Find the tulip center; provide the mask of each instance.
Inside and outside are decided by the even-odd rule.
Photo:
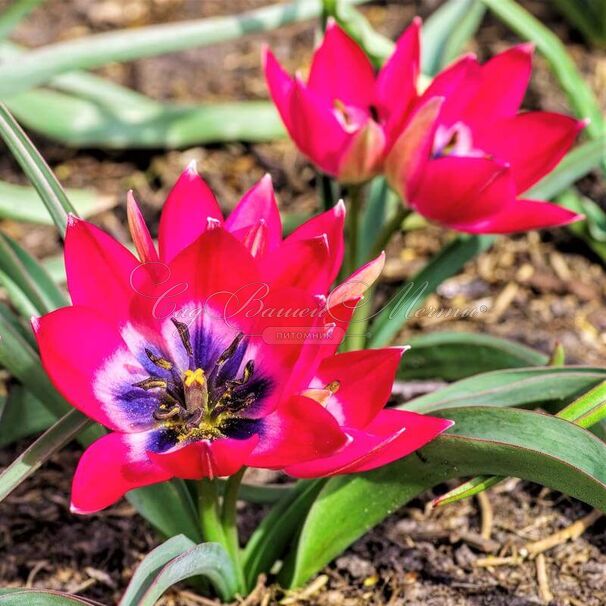
[[[434,146],[433,153],[436,158],[448,156],[483,157],[487,155],[484,151],[474,147],[473,137],[471,129],[466,125],[460,122],[458,122],[449,127],[441,125],[437,128],[434,140]]]
[[[240,373],[241,353],[239,349],[244,337],[242,333],[238,334],[224,351],[220,354],[209,368],[202,368],[194,364],[195,355],[188,326],[172,317],[171,319],[190,362],[190,368],[180,372],[173,361],[155,354],[149,349],[145,349],[146,356],[159,371],[132,386],[155,392],[159,402],[153,413],[153,418],[159,426],[175,433],[178,442],[193,440],[207,440],[225,437],[225,433],[256,400],[259,395],[259,385],[252,381],[255,372],[253,359],[248,360]],[[168,373],[171,378],[165,378]]]

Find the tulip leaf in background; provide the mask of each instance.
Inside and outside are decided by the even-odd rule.
[[[505,369],[532,366],[545,366],[548,361],[548,356],[513,341],[482,334],[459,332],[435,332],[424,335],[416,336],[406,340],[406,344],[412,347],[404,356],[397,375],[400,380],[442,379],[446,381],[454,381],[466,378],[476,374]]]
[[[16,26],[38,6],[44,1],[42,0],[12,0],[11,4],[0,15],[0,41],[8,36],[9,36]]]
[[[3,402],[0,406],[0,449],[16,441],[47,429],[56,421],[56,417],[34,396],[21,385],[14,385],[9,388],[8,396],[2,396]]]
[[[82,597],[55,591],[48,590],[10,588],[6,589],[0,589],[0,606],[104,606],[97,602]]]
[[[425,267],[410,280],[404,284],[385,306],[376,314],[369,328],[368,347],[379,347],[389,344],[396,336],[410,316],[422,303],[427,296],[435,291],[438,286],[445,280],[460,271],[464,265],[476,255],[486,250],[492,245],[494,238],[489,236],[474,236],[460,235],[451,242],[429,261]]]
[[[75,210],[67,198],[59,182],[37,150],[11,114],[4,104],[0,104],[0,135],[38,193],[60,233],[63,237],[67,224],[67,213],[75,214]]]
[[[56,75],[73,70],[97,68],[112,62],[122,62],[205,46],[236,39],[246,34],[267,31],[295,21],[308,19],[319,16],[322,10],[321,0],[301,0],[288,4],[271,5],[236,15],[218,17],[142,27],[92,35],[87,37],[53,44],[24,53],[19,61],[0,64],[0,98],[5,99],[15,94],[46,83]],[[347,0],[352,3],[358,4],[367,0]]]
[[[547,60],[562,89],[566,93],[570,106],[579,118],[589,118],[591,121],[586,130],[592,138],[600,138],[605,136],[606,123],[602,109],[595,95],[586,81],[579,72],[562,41],[546,26],[525,9],[513,0],[481,0],[495,15],[521,37],[534,43],[539,51]]]
[[[52,455],[59,450],[90,425],[92,421],[77,410],[73,409],[59,420],[8,466],[0,475],[0,502],[21,483],[34,472]]]
[[[120,601],[118,606],[137,606],[146,590],[147,590],[157,575],[165,565],[175,558],[181,555],[196,545],[195,543],[183,535],[179,535],[171,538],[151,551],[143,560],[139,565],[129,584],[127,589]]]
[[[535,407],[555,403],[561,407],[606,379],[606,369],[595,367],[569,366],[560,367],[521,368],[489,372],[464,379],[431,393],[416,398],[398,407],[402,409],[425,413],[465,406],[524,407]]]
[[[606,417],[606,382],[602,382],[557,413],[556,417],[572,422],[583,428],[588,428],[603,421]],[[505,479],[501,476],[484,476],[477,476],[460,486],[439,497],[432,502],[434,508],[472,497],[498,484]]]
[[[575,27],[581,31],[588,41],[594,44],[602,47],[606,47],[606,0],[554,0],[554,3],[560,11]]]
[[[433,76],[459,56],[467,43],[475,34],[479,28],[486,11],[485,6],[478,0],[448,0],[441,7],[434,11],[424,24],[422,32],[422,74]]]
[[[0,181],[0,218],[42,224],[52,224],[52,220],[35,189],[29,186],[22,186]],[[101,212],[115,206],[115,202],[113,198],[96,193],[91,190],[66,189],[66,193],[80,216],[87,217]]]
[[[444,415],[455,421],[454,427],[418,452],[384,467],[360,475],[335,477],[328,480],[308,513],[296,549],[290,553],[290,577],[284,580],[291,586],[300,586],[367,531],[425,490],[454,478],[480,474],[509,475],[536,482],[584,501],[606,512],[606,445],[588,431],[563,420],[547,415],[520,409],[460,408],[448,410]]]

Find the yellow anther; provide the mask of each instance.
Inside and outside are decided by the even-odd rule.
[[[191,387],[195,383],[196,383],[202,386],[206,384],[206,379],[204,371],[200,368],[198,368],[194,371],[190,370],[185,371],[184,376],[184,385],[187,387]]]

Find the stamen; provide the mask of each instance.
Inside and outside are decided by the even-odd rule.
[[[220,368],[234,355],[244,336],[244,333],[239,333],[228,347],[220,356],[215,364],[215,368]]]
[[[153,418],[158,421],[165,421],[181,415],[182,408],[178,403],[171,408],[163,411],[163,404],[157,409],[153,412]]]
[[[145,349],[145,353],[152,363],[158,367],[166,370],[170,370],[173,368],[173,364],[169,361],[164,358],[155,355],[149,349]]]
[[[331,382],[325,386],[325,389],[329,391],[333,394],[337,392],[340,389],[341,383],[337,380]]]
[[[151,389],[158,388],[167,389],[167,382],[161,379],[153,377],[148,378],[143,380],[139,382],[133,384],[134,387],[139,387],[147,391]]]
[[[225,381],[225,383],[228,389],[246,384],[252,376],[254,372],[254,360],[249,360],[245,366],[243,372],[243,376],[239,379],[233,379]]]
[[[183,345],[186,351],[190,357],[193,357],[193,349],[191,344],[191,340],[188,325],[179,321],[174,318],[171,318],[172,323],[173,323],[177,330],[181,339]]]

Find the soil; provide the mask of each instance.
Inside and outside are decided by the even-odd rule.
[[[471,500],[431,513],[424,510],[431,493],[408,505],[362,538],[305,589],[290,596],[274,585],[260,585],[246,606],[292,603],[328,606],[370,604],[441,606],[470,605],[523,606],[534,604],[590,606],[606,604],[606,524],[602,517],[579,538],[545,552],[546,583],[539,587],[540,560],[511,561],[528,541],[541,539],[585,516],[589,510],[583,504],[535,485],[511,480],[487,493],[491,508]],[[427,308],[454,310],[473,306],[483,311],[472,318],[456,320],[428,315],[410,322],[398,341],[432,330],[479,331],[515,339],[548,353],[561,341],[569,362],[602,365],[606,354],[606,282],[603,265],[586,246],[563,229],[499,239],[493,248],[445,283],[425,304]],[[73,445],[57,455],[0,505],[0,585],[42,587],[78,593],[109,605],[117,602],[139,560],[160,541],[151,528],[124,502],[100,514],[83,518],[68,513],[69,482],[80,451]],[[282,208],[299,212],[315,210],[314,172],[288,141],[254,145],[234,144],[167,152],[160,150],[116,152],[72,150],[34,135],[35,142],[66,186],[91,188],[115,200],[115,207],[96,216],[94,221],[124,241],[124,192],[135,187],[150,223],[155,226],[167,190],[190,159],[194,158],[227,211],[244,191],[267,171],[273,175]],[[314,27],[302,23],[265,36],[252,36],[239,42],[103,68],[99,73],[160,100],[199,101],[266,98],[259,66],[259,44],[268,40],[289,69],[308,64]],[[118,28],[236,12],[271,3],[267,0],[71,0],[48,0],[20,26],[14,39],[30,47]],[[413,274],[450,236],[432,226],[395,239],[389,249],[384,288],[389,288]],[[546,1],[524,1],[525,5],[549,25],[568,45],[591,85],[606,104],[606,54],[588,47]],[[364,11],[378,28],[391,37],[396,37],[414,14],[426,16],[440,4],[435,0],[406,1],[375,2]],[[54,229],[3,221],[1,226],[41,259],[61,252]],[[566,101],[542,60],[538,58],[526,107],[566,111]],[[489,16],[471,48],[483,59],[517,41],[514,35]],[[606,208],[606,188],[596,172],[581,181],[580,189]],[[190,606],[207,603],[184,588],[170,592],[160,603],[166,606]],[[0,179],[21,183],[26,181],[8,152],[0,154]],[[0,452],[0,467],[6,465],[28,445],[24,441]],[[251,527],[259,517],[259,508],[247,506],[242,509],[243,526]],[[509,565],[485,566],[481,560],[490,554],[509,559]],[[491,509],[493,521],[482,539],[479,535]]]

